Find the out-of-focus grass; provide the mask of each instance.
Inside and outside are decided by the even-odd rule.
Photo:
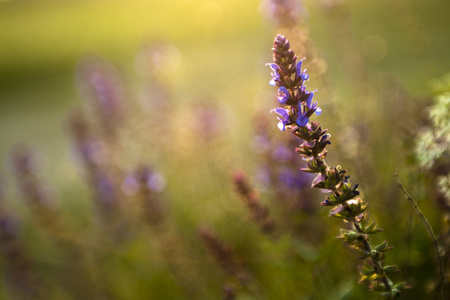
[[[102,1],[75,1],[68,3],[53,1],[13,1],[1,3],[0,32],[0,71],[1,133],[2,139],[1,156],[5,157],[9,147],[20,139],[34,142],[47,153],[61,152],[66,145],[60,145],[64,138],[61,127],[68,109],[80,100],[73,86],[74,69],[79,59],[86,54],[99,54],[117,63],[127,76],[135,76],[134,57],[142,44],[148,40],[160,40],[172,42],[181,51],[181,65],[172,79],[178,101],[187,102],[198,95],[217,95],[234,85],[245,89],[248,83],[237,80],[246,78],[244,69],[254,74],[256,65],[262,63],[259,56],[254,55],[254,48],[260,48],[263,29],[258,11],[258,1],[171,1],[167,2],[153,1],[112,1],[107,4]],[[265,39],[270,42],[271,37],[266,34]]]

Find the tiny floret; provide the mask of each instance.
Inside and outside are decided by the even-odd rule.
[[[319,107],[317,107],[315,111],[315,114],[319,116],[320,114],[321,116],[322,111],[323,110]]]
[[[273,63],[267,63],[266,66],[268,66],[274,71],[271,74],[273,78],[270,80],[269,85],[271,86],[275,86],[277,81],[280,79],[279,70],[279,66],[277,64]]]
[[[301,60],[297,62],[296,67],[296,75],[299,76],[300,76],[302,72],[301,71],[302,64],[303,60]]]
[[[296,120],[296,122],[299,127],[304,127],[307,123],[308,125],[309,119],[309,118],[303,115],[300,115]]]
[[[289,92],[286,87],[282,86],[281,86],[278,91],[278,101],[282,104],[286,103],[286,102],[289,97]]]
[[[288,125],[289,121],[289,115],[287,111],[285,109],[281,108],[278,108],[271,110],[271,112],[275,112],[280,116],[276,118],[280,121],[279,122],[277,125],[280,131],[285,131],[286,125]]]
[[[306,106],[309,108],[307,109],[311,109],[312,101],[312,100],[314,96],[314,92],[310,92],[308,97],[306,101]]]
[[[303,73],[299,76],[301,76],[303,81],[305,81],[309,79],[309,74],[305,73]],[[306,73],[306,70],[305,71]]]

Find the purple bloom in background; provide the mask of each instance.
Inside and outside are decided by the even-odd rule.
[[[279,175],[279,181],[289,188],[292,189],[296,186],[297,182],[296,177],[295,179],[295,174],[292,170],[288,169],[285,169],[281,171]]]
[[[153,172],[149,177],[146,182],[148,187],[149,188],[155,192],[160,192],[164,189],[166,185],[166,181],[164,176],[161,173],[157,172]]]
[[[210,101],[214,99],[208,98],[204,98],[199,100],[195,105],[194,103],[194,109],[193,113],[195,117],[192,123],[194,131],[197,135],[203,138],[205,142],[210,142],[218,138],[223,134],[226,127],[226,116],[222,109],[212,101]]]
[[[260,188],[265,189],[266,189],[270,186],[271,182],[271,173],[270,169],[267,165],[261,164],[256,167],[255,181],[259,183]]]
[[[295,26],[301,22],[303,18],[305,18],[306,11],[301,1],[295,0],[262,0],[262,8],[264,13],[269,20],[276,23],[280,27],[286,27],[291,28]]]
[[[290,189],[295,190],[301,191],[306,187],[309,185],[310,179],[311,176],[309,174],[298,171],[300,170],[295,170],[289,169],[285,168],[287,169],[282,169],[279,174],[279,181],[283,183],[284,185]]]
[[[270,141],[267,136],[261,135],[257,135],[253,137],[252,142],[252,148],[254,152],[259,153],[265,153],[270,147]]]
[[[289,92],[286,87],[282,86],[281,86],[278,91],[278,101],[282,104],[286,103],[289,97]]]
[[[291,159],[292,157],[292,150],[283,145],[279,145],[277,146],[276,146],[272,153],[272,156],[276,161],[281,162],[285,162]]]

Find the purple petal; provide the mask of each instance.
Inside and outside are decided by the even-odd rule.
[[[287,103],[286,102],[289,96],[289,92],[286,87],[282,86],[281,86],[278,91],[278,99],[281,104]]]
[[[344,210],[344,206],[341,204],[339,204],[339,205],[335,207],[332,210],[331,208],[330,215],[334,215],[338,214]]]
[[[309,110],[310,109],[311,109],[312,100],[314,96],[314,92],[310,92],[308,98],[306,100],[306,104]]]
[[[313,187],[319,183],[325,180],[326,178],[326,176],[325,175],[320,173],[321,174],[318,174],[316,178],[313,181],[311,187]]]
[[[266,63],[266,66],[270,66],[270,67],[273,71],[277,71],[279,68],[279,66],[277,64],[273,63]]]
[[[320,115],[322,113],[322,109],[319,107],[317,107],[315,113],[316,115]]]
[[[296,67],[296,71],[297,77],[301,75],[302,60],[301,60],[297,62]]]
[[[301,115],[296,119],[296,124],[297,122],[298,126],[303,127],[307,124],[308,124],[309,120],[308,117]]]
[[[302,73],[300,76],[302,77],[303,81],[305,81],[309,79],[309,74],[305,73]]]
[[[271,86],[275,86],[276,84],[276,83],[275,79],[271,79],[273,80],[270,80],[269,85]]]
[[[285,94],[288,94],[289,92],[286,87],[282,86],[281,86],[278,91],[279,92],[281,92]]]
[[[278,80],[280,79],[280,76],[278,72],[276,71],[272,72],[271,73],[271,74],[273,78],[273,79]]]
[[[277,124],[277,128],[278,127],[280,131],[285,131],[285,126],[284,122],[280,122]]]
[[[277,108],[270,111],[273,112],[273,111],[279,115],[280,115],[283,121],[287,121],[289,119],[289,115],[287,111],[286,110],[286,109],[281,108]]]

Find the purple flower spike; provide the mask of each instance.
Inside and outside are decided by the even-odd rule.
[[[309,118],[303,115],[300,115],[296,120],[297,125],[301,127],[304,127],[307,123],[308,125],[309,119]]]
[[[322,113],[322,109],[319,107],[317,107],[315,113],[316,115],[320,115]]]
[[[281,117],[277,117],[277,118],[279,121],[279,123],[277,125],[280,131],[285,131],[286,125],[288,125],[289,121],[289,115],[287,111],[285,109],[281,108],[277,108],[272,110],[271,111],[271,112],[275,112]]]
[[[281,86],[278,91],[278,101],[282,104],[286,103],[289,97],[289,92],[286,87],[282,86]]]

